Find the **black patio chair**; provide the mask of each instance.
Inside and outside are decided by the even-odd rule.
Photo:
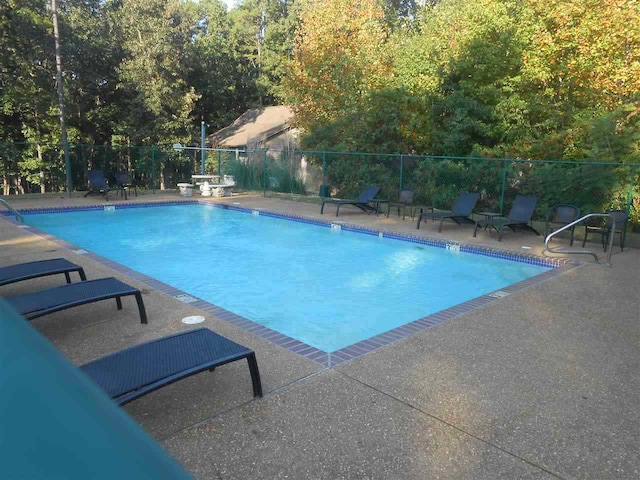
[[[30,320],[52,313],[74,307],[103,300],[115,298],[118,310],[122,309],[121,297],[128,296],[134,296],[137,302],[141,323],[146,324],[147,320],[146,312],[140,290],[130,286],[112,277],[79,282],[20,295],[5,298],[8,304],[29,321]]]
[[[126,190],[123,188],[118,186],[114,187],[109,187],[107,183],[106,179],[102,170],[94,170],[92,171],[88,171],[87,174],[91,188],[83,197],[86,197],[92,194],[104,194],[107,201],[109,200],[108,194],[112,191],[117,191],[124,192],[124,197],[127,201],[127,197]]]
[[[551,233],[573,222],[579,218],[580,214],[580,209],[576,206],[569,204],[558,204],[551,207],[547,212],[545,216],[545,238]],[[572,246],[574,242],[575,225],[570,228],[570,246]]]
[[[125,192],[129,192],[130,194],[130,189],[133,188],[135,196],[137,197],[137,187],[135,183],[132,179],[130,174],[125,172],[115,173],[115,178],[117,186]]]
[[[83,268],[62,258],[55,259],[43,260],[6,266],[0,268],[0,286],[35,278],[64,273],[67,283],[71,283],[70,272],[78,272],[82,281],[86,281],[86,276]]]
[[[513,231],[520,230],[526,230],[534,232],[537,236],[541,234],[529,224],[533,216],[537,200],[537,196],[529,196],[517,195],[511,209],[506,219],[495,218],[476,221],[474,231],[473,237],[476,237],[477,231],[484,226],[495,229],[499,235],[499,241],[501,241],[503,231],[506,226]]]
[[[582,245],[583,248],[586,243],[589,233],[597,233],[601,234],[602,243],[604,251],[607,252],[609,240],[609,235],[613,234],[615,241],[615,235],[617,232],[620,236],[620,241],[621,251],[623,251],[624,245],[624,232],[628,219],[628,215],[626,211],[622,210],[610,210],[605,212],[614,218],[606,217],[605,219],[599,218],[594,218],[588,219],[585,223],[585,232]],[[612,233],[613,220],[616,222]]]
[[[388,219],[391,207],[397,207],[397,215],[399,218],[401,207],[402,209],[402,215],[403,221],[405,218],[406,210],[407,206],[413,205],[413,200],[416,193],[415,191],[409,189],[405,189],[400,191],[399,198],[397,202],[389,202],[388,206],[387,217]],[[413,211],[411,215],[413,219]]]
[[[352,200],[344,199],[345,200],[327,198],[322,202],[321,211],[322,215],[326,203],[337,205],[336,218],[339,214],[340,206],[345,205],[352,205],[367,213],[379,213],[381,203],[388,203],[388,200],[375,199],[381,188],[377,186],[367,186],[357,198]]]
[[[472,193],[466,192],[460,194],[450,212],[421,212],[417,224],[417,229],[419,229],[422,219],[439,219],[440,221],[438,232],[441,232],[444,220],[448,219],[453,221],[457,224],[468,223],[473,224],[474,222],[471,218],[473,211],[480,196],[480,193]]]
[[[253,387],[254,397],[262,396],[262,387],[255,352],[205,328],[201,328],[165,337],[123,350],[81,366],[81,370],[97,383],[118,405],[123,405],[169,384],[206,370],[212,371],[217,367],[245,358],[249,366]]]

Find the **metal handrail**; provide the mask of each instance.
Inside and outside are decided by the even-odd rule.
[[[581,223],[588,218],[599,217],[607,217],[612,219],[610,238],[609,243],[607,263],[611,266],[611,260],[616,223],[613,215],[605,213],[590,213],[554,231],[547,236],[545,240],[545,250],[551,253],[568,254],[588,254],[593,256],[596,263],[599,263],[599,258],[594,252],[586,250],[554,250],[549,247],[549,243],[551,238],[561,232]]]
[[[10,212],[14,214],[16,218],[20,223],[24,223],[24,219],[22,214],[21,214],[16,210],[5,200],[0,198],[0,204],[4,205]]]

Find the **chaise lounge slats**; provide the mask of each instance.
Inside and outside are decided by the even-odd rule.
[[[364,212],[371,213],[373,212],[377,214],[380,210],[379,207],[380,203],[388,203],[388,200],[383,200],[375,199],[381,188],[377,186],[367,186],[356,199],[337,199],[327,198],[323,200],[320,213],[323,214],[325,205],[328,204],[333,204],[337,206],[336,213],[336,218],[339,214],[340,206],[345,205],[351,205],[356,207]]]
[[[529,224],[534,214],[537,201],[537,197],[532,195],[517,195],[506,219],[502,219],[498,218],[481,220],[476,221],[473,237],[476,237],[478,230],[484,226],[490,228],[489,232],[493,229],[497,230],[499,241],[501,241],[504,228],[507,227],[513,231],[519,230],[527,230],[539,235],[541,234]]]
[[[142,323],[147,323],[146,314],[140,291],[110,276],[110,278],[79,282],[21,295],[6,298],[7,302],[17,311],[27,319],[31,320],[52,313],[69,308],[108,299],[116,299],[118,309],[122,309],[121,297],[134,295],[136,299]]]
[[[433,212],[421,213],[418,219],[417,226],[419,230],[422,219],[440,220],[438,232],[442,232],[443,223],[446,219],[454,221],[456,224],[460,225],[463,223],[472,224],[475,222],[471,218],[473,211],[480,196],[481,195],[478,193],[465,192],[460,194],[450,212]]]
[[[1,286],[25,280],[46,276],[65,273],[67,283],[71,283],[70,272],[79,272],[81,280],[86,280],[85,272],[83,268],[62,258],[43,260],[1,267],[0,270],[0,286]]]
[[[202,328],[158,339],[120,351],[79,367],[92,379],[113,399],[121,406],[157,389],[189,376],[238,360],[247,359],[251,374],[254,396],[262,396],[262,388],[255,353],[251,350],[205,328]]]

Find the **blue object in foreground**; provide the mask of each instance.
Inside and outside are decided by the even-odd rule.
[[[253,321],[324,351],[331,352],[547,271],[545,267],[352,232],[198,204],[50,214],[29,214],[24,217],[26,222],[56,236]]]
[[[0,389],[0,450],[1,454],[0,477],[8,479],[170,479],[187,479],[191,476],[148,435],[79,370],[75,367],[27,322],[0,300]]]

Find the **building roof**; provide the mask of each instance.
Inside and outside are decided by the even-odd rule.
[[[254,109],[250,109],[239,117],[230,125],[212,134],[208,138],[208,143],[213,147],[220,147],[233,148],[244,147],[251,141],[265,141],[278,134],[291,128],[290,124],[294,115],[292,110],[286,106],[271,106]]]

